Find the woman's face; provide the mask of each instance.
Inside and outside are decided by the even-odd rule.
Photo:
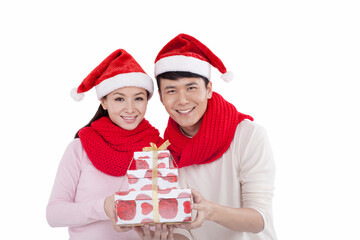
[[[126,130],[134,130],[143,119],[146,112],[147,105],[148,101],[147,93],[145,89],[137,87],[124,87],[116,90],[110,93],[105,97],[101,99],[101,104],[104,109],[108,111],[109,116],[113,123]]]

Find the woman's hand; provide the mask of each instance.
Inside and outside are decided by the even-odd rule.
[[[111,195],[106,198],[104,202],[104,208],[105,212],[109,218],[113,226],[113,229],[118,232],[124,232],[128,231],[132,229],[131,227],[122,227],[116,224],[116,208],[114,199],[114,195]]]
[[[142,240],[174,240],[173,229],[174,227],[169,225],[163,224],[156,224],[155,227],[155,231],[150,230],[150,225],[148,224],[143,225],[145,226],[140,226],[134,227],[134,229],[138,234]]]

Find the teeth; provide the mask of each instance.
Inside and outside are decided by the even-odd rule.
[[[135,117],[122,117],[126,120],[131,120],[135,119]]]
[[[186,110],[177,110],[178,112],[184,114],[189,112],[193,109],[190,109]]]

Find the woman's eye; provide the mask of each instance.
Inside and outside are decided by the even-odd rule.
[[[142,101],[145,100],[141,97],[138,97],[134,100],[138,101]]]
[[[124,98],[119,97],[114,100],[116,101],[124,101]]]

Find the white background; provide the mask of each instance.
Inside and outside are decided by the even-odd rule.
[[[212,78],[214,90],[219,92],[242,112],[253,116],[256,122],[267,129],[273,147],[277,165],[276,188],[274,198],[275,225],[279,239],[355,239],[358,233],[360,167],[359,139],[360,129],[359,98],[360,62],[360,9],[358,1],[307,0],[297,1],[159,1],[38,1],[21,1],[1,1],[0,6],[0,68],[1,88],[0,95],[2,108],[0,122],[1,150],[0,183],[1,191],[0,218],[1,224],[0,239],[17,239],[67,239],[67,228],[49,228],[45,216],[45,210],[59,161],[67,145],[72,139],[76,131],[90,120],[98,106],[94,90],[88,92],[82,102],[74,102],[69,95],[70,89],[78,86],[85,76],[115,49],[123,48],[133,55],[149,74],[153,76],[153,62],[160,48],[180,32],[192,35],[204,43],[222,59],[227,68],[235,73],[235,79],[226,85],[219,78],[220,73],[214,68]],[[146,118],[163,132],[167,121],[167,115],[156,94],[150,101]]]

